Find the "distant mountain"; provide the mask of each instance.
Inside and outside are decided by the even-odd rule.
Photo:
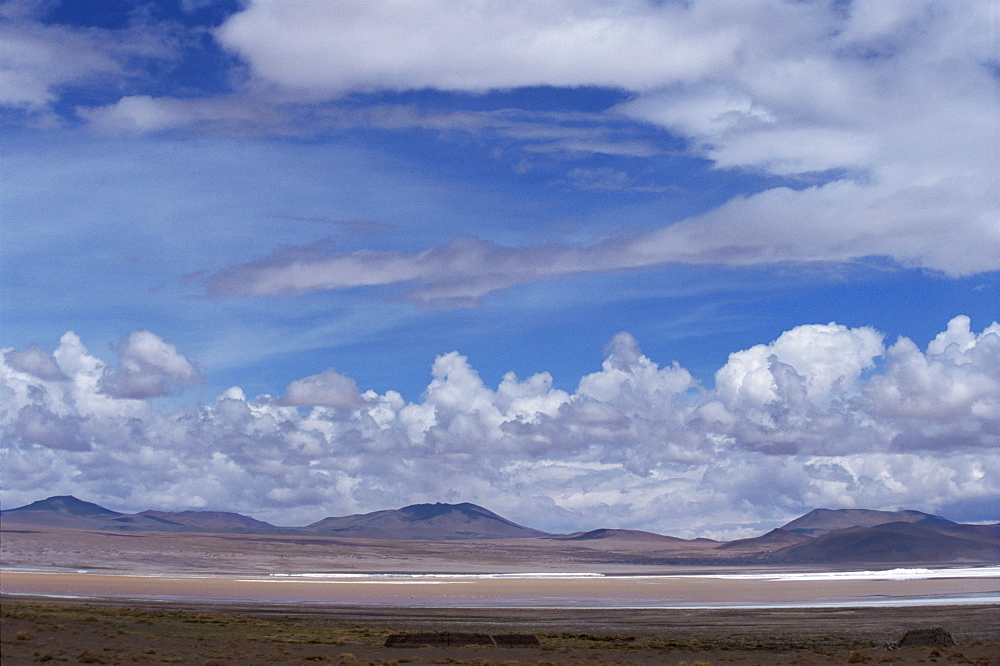
[[[387,510],[341,517],[330,517],[309,525],[306,529],[313,533],[334,536],[357,538],[428,540],[515,538],[547,536],[547,533],[519,525],[481,507],[470,503],[452,504],[437,503],[412,505],[396,510]]]
[[[16,509],[0,511],[0,515],[16,512],[43,512],[47,514],[55,514],[92,517],[97,516],[116,516],[121,514],[105,508],[97,504],[80,500],[72,496],[53,496]]]
[[[585,532],[578,532],[565,535],[560,535],[548,537],[553,540],[564,541],[624,541],[634,543],[638,542],[655,543],[687,543],[688,540],[644,531],[619,529],[608,529],[604,528]]]
[[[0,519],[4,522],[12,522],[50,527],[71,528],[100,529],[111,520],[123,514],[108,509],[96,504],[80,500],[72,496],[54,496],[14,509],[0,511]]]
[[[616,555],[632,562],[639,552],[656,553],[667,564],[672,558],[697,557],[700,563],[805,563],[816,564],[877,563],[1000,563],[1000,525],[964,525],[918,511],[816,510],[762,536],[720,543],[705,539],[688,540],[636,530],[602,529],[556,536],[520,525],[475,504],[418,504],[396,509],[339,517],[329,517],[305,527],[279,527],[237,513],[206,511],[120,513],[70,496],[55,496],[18,508],[0,511],[0,519],[5,530],[25,527],[112,531],[263,535],[291,535],[361,539],[446,541],[545,537],[539,543]]]
[[[766,561],[788,563],[932,563],[981,562],[1000,563],[1000,525],[986,526],[949,524],[945,525],[924,524],[914,521],[899,521],[867,527],[852,527],[827,533],[803,543],[781,548],[768,556]]]
[[[137,521],[154,521],[163,526],[162,531],[189,531],[252,534],[270,534],[287,532],[289,528],[282,528],[236,513],[212,511],[201,511],[163,512],[150,510],[133,515]],[[120,523],[133,516],[123,516],[114,520]]]
[[[288,530],[235,513],[205,511],[162,512],[158,511],[146,511],[135,514],[119,513],[90,502],[83,501],[71,496],[57,496],[35,502],[26,506],[8,510],[0,511],[0,519],[3,523],[89,530],[122,531],[189,532],[258,534],[282,533]]]
[[[150,510],[132,514],[119,513],[69,496],[48,498],[23,507],[0,511],[0,518],[5,526],[13,524],[93,530],[259,534],[263,535],[286,534],[328,536],[352,538],[448,540],[538,537],[548,533],[522,526],[474,504],[417,504],[398,509],[341,517],[329,517],[306,527],[279,527],[236,513],[208,511],[167,512]]]
[[[916,511],[882,511],[858,509],[843,509],[839,510],[817,509],[788,523],[781,528],[786,531],[816,537],[838,530],[854,527],[871,527],[892,522],[904,522],[925,525],[953,525],[953,522],[941,517]]]

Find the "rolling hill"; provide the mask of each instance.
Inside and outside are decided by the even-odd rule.
[[[719,545],[718,550],[729,551],[756,552],[770,552],[782,548],[812,542],[813,537],[789,531],[782,528],[777,528],[761,536],[736,540]]]

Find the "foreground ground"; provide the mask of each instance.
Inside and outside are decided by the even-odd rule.
[[[42,662],[228,664],[242,663],[461,664],[680,664],[818,664],[829,663],[914,664],[923,663],[1000,665],[1000,606],[938,607],[740,610],[427,609],[375,607],[319,607],[307,609],[260,605],[212,605],[206,604],[62,602],[3,596],[0,636],[4,665]],[[437,631],[490,633],[521,632],[538,636],[540,648],[453,647],[384,648],[388,634],[408,631]],[[944,626],[959,644],[949,647],[917,647],[887,650],[886,643],[897,641],[908,628]]]
[[[267,579],[271,573],[340,572],[590,572],[673,575],[723,569],[696,544],[586,542],[587,547],[533,540],[440,543],[221,535],[92,532],[73,530],[3,529],[0,541],[1,639],[3,665],[44,662],[97,663],[262,664],[266,663],[441,664],[704,664],[943,663],[1000,666],[1000,605],[950,605],[949,596],[1000,595],[996,579],[794,583],[721,580],[671,580],[669,590],[624,579],[504,579],[434,585],[394,580],[392,586],[344,582],[322,585]],[[528,633],[537,637],[542,645],[533,648],[459,647],[384,648],[386,636],[402,632]],[[846,606],[891,598],[935,600],[938,606],[684,610],[620,607],[681,600],[693,605],[719,601],[766,602],[835,599]],[[958,646],[884,649],[909,629],[941,626],[953,634]],[[610,598],[620,608],[582,609],[579,604],[598,605]],[[89,600],[65,600],[27,595],[75,595]],[[526,603],[555,607],[524,610]]]

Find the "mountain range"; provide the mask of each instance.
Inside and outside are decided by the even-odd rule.
[[[671,553],[696,552],[719,562],[792,563],[1000,563],[1000,525],[966,525],[917,511],[893,511],[817,509],[759,537],[723,542],[702,539],[686,539],[635,530],[601,529],[558,536],[520,525],[475,504],[417,504],[398,509],[324,519],[303,527],[280,527],[236,513],[203,511],[121,513],[71,496],[55,496],[17,508],[0,511],[0,525],[5,531],[28,527],[113,532],[158,532],[274,536],[336,537],[346,539],[433,541],[439,542],[513,539],[616,552],[654,552],[657,548]]]

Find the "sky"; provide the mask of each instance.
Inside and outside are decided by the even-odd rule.
[[[991,0],[549,0],[328,0],[8,0],[0,3],[0,494],[4,509],[65,493],[121,511],[226,509],[285,526],[423,502],[475,502],[522,524],[556,533],[615,526],[689,537],[737,538],[761,533],[815,508],[917,509],[965,522],[1000,521],[1000,10]]]

